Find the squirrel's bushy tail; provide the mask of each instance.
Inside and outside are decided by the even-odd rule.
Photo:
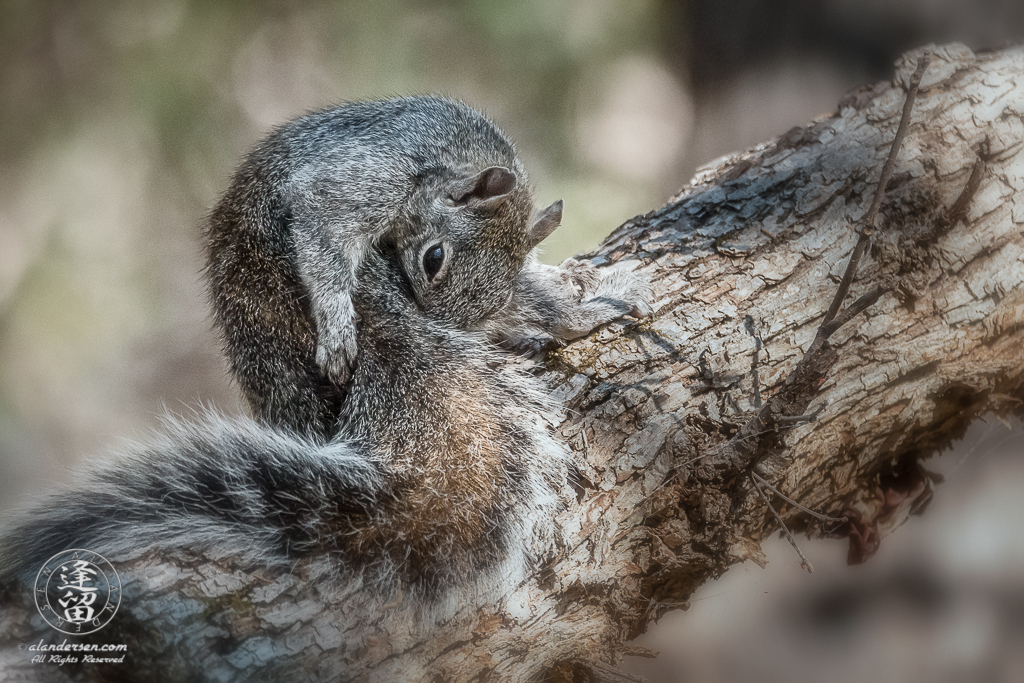
[[[346,515],[370,514],[385,485],[378,465],[363,455],[364,451],[353,441],[320,442],[285,431],[269,428],[249,419],[229,419],[210,413],[195,425],[169,418],[162,433],[148,443],[89,466],[70,488],[58,490],[18,513],[0,536],[0,580],[31,579],[48,558],[68,548],[83,548],[106,556],[135,555],[152,548],[213,549],[272,565],[308,555],[323,547],[330,521]]]

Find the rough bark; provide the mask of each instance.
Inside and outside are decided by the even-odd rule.
[[[774,421],[767,434],[740,432],[759,403],[784,395],[783,384],[811,344],[847,263],[899,120],[907,81],[922,51],[903,57],[894,80],[852,92],[834,114],[793,130],[778,139],[707,165],[668,205],[619,227],[592,257],[644,270],[656,283],[656,316],[640,325],[615,324],[547,356],[543,375],[565,406],[557,429],[578,456],[579,486],[567,492],[558,548],[531,579],[491,605],[469,604],[424,635],[403,608],[368,610],[359,595],[335,596],[295,575],[245,569],[229,558],[147,555],[119,564],[126,587],[123,614],[95,640],[129,643],[129,660],[157,662],[161,674],[185,677],[198,670],[213,680],[275,680],[277,662],[288,661],[286,673],[314,680],[622,680],[612,667],[653,618],[685,604],[695,588],[741,561],[764,562],[759,543],[779,526],[744,469],[722,457],[724,444],[757,441],[756,473],[785,495],[815,510],[850,519],[843,527],[823,526],[768,492],[786,525],[815,537],[827,531],[851,535],[851,560],[868,558],[883,534],[928,499],[934,483],[918,462],[942,450],[985,411],[1021,413],[1024,385],[1024,142],[1024,52],[1017,49],[978,55],[954,44],[934,50],[873,239],[851,291],[853,299],[886,282],[899,285],[834,334],[822,364],[800,379],[800,398],[781,413],[805,406],[815,421]],[[0,627],[7,640],[0,664],[12,673],[29,659],[15,644],[39,641],[41,630],[28,596],[8,595],[15,604]]]

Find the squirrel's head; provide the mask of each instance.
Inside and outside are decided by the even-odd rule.
[[[560,224],[562,209],[561,200],[541,211],[534,210],[530,189],[516,172],[504,166],[491,166],[479,172],[457,175],[444,171],[430,172],[419,178],[405,217],[408,226],[398,244],[403,270],[417,302],[427,315],[461,328],[472,327],[505,305],[512,298],[517,274],[522,270],[528,254]]]

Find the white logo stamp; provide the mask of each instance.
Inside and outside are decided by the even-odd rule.
[[[96,632],[108,624],[118,609],[121,598],[121,586],[119,577],[110,562],[98,554],[84,549],[72,549],[54,555],[43,566],[37,575],[34,594],[37,609],[48,625],[62,633],[80,635]]]

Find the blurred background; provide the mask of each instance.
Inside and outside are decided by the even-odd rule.
[[[353,0],[344,2],[148,0],[0,0],[0,509],[5,510],[61,479],[84,456],[100,453],[158,426],[160,414],[211,405],[229,413],[241,410],[210,325],[200,272],[202,222],[241,155],[271,127],[305,111],[343,101],[413,93],[440,93],[458,97],[488,113],[517,142],[541,201],[566,200],[565,223],[545,247],[551,263],[595,244],[622,221],[661,205],[702,163],[768,139],[832,110],[846,90],[890,76],[892,62],[902,51],[925,43],[958,40],[976,49],[1024,39],[1024,4],[1017,0],[520,0]],[[770,568],[738,567],[694,597],[689,613],[673,613],[643,639],[663,657],[628,664],[651,681],[842,680],[1011,680],[1024,662],[1024,536],[1015,520],[1024,492],[1023,431],[994,422],[977,426],[969,443],[935,462],[949,477],[929,512],[884,542],[879,557],[864,567],[845,569],[841,542],[803,543],[819,571],[808,578],[784,543],[769,543]]]

